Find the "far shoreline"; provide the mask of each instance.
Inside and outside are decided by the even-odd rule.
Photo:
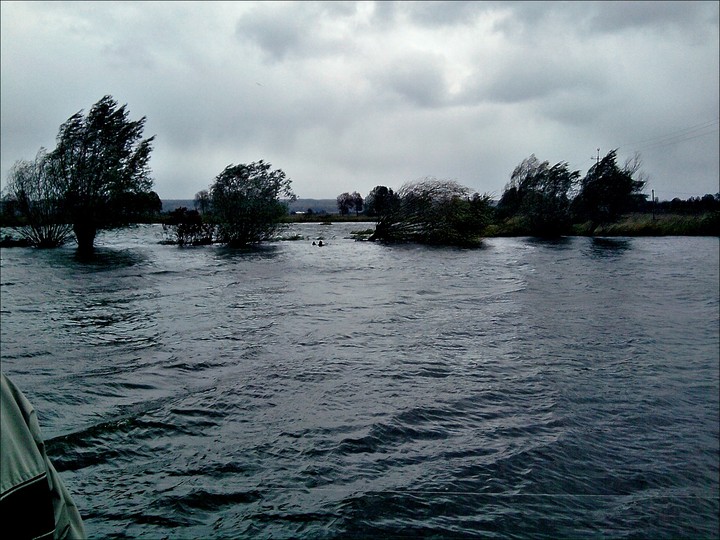
[[[510,220],[503,222],[489,224],[480,238],[517,238],[526,237],[551,240],[566,237],[666,237],[675,236],[696,237],[700,236],[711,237],[720,237],[720,213],[705,213],[696,215],[635,213],[624,216],[617,222],[592,228],[590,224],[575,224],[562,234],[555,236],[544,236],[535,234],[521,223]],[[354,239],[367,241],[376,223],[371,217],[363,215],[319,214],[314,215],[302,214],[293,214],[283,219],[284,224],[315,224],[354,223],[369,225],[362,230],[355,231]],[[0,228],[0,248],[31,247],[29,243],[13,234],[13,225],[3,224]],[[158,216],[157,219],[140,221],[125,226],[147,224],[166,224],[165,216]]]

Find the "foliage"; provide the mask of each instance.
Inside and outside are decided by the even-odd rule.
[[[336,200],[338,209],[341,215],[347,215],[351,209],[355,207],[355,202],[352,196],[349,192],[345,192],[337,196]]]
[[[389,212],[399,202],[399,198],[393,191],[393,190],[385,186],[376,186],[367,196],[364,203],[364,208],[366,215],[373,217],[380,216]]]
[[[356,211],[356,216],[360,214],[363,210],[364,201],[360,193],[356,191],[352,193],[346,192],[338,196],[336,200],[338,209],[341,215],[346,216],[352,210]]]
[[[354,209],[357,217],[363,210],[364,204],[364,200],[359,192],[355,191],[351,195]]]
[[[714,195],[708,193],[701,197],[691,197],[686,200],[682,200],[676,197],[669,201],[663,201],[656,204],[654,209],[658,212],[668,213],[667,212],[683,214],[696,214],[706,212],[720,212],[720,192]]]
[[[579,171],[570,171],[567,163],[559,162],[551,167],[548,161],[540,162],[534,154],[521,162],[515,169],[498,205],[498,213],[505,218],[516,216],[537,236],[556,236],[568,230],[570,223],[570,192],[580,175]]]
[[[617,220],[621,215],[636,206],[639,200],[644,200],[644,196],[640,192],[645,184],[645,180],[632,178],[637,169],[632,163],[621,169],[616,162],[616,150],[612,150],[601,160],[590,168],[580,184],[580,190],[572,205],[577,221],[589,221],[593,226],[604,225]]]
[[[73,226],[79,249],[83,251],[92,250],[95,236],[98,229],[112,223],[122,211],[121,205],[128,195],[139,195],[149,192],[152,186],[148,162],[154,137],[142,140],[145,118],[130,122],[126,104],[121,106],[110,96],[103,96],[90,110],[86,117],[81,110],[61,125],[57,137],[57,147],[50,155],[55,173],[54,177],[63,196],[66,215]]]
[[[175,238],[174,242],[181,246],[188,245],[207,245],[213,243],[214,225],[209,223],[204,223],[201,214],[196,210],[189,210],[184,207],[176,209],[169,213],[167,223],[163,225],[163,229],[167,235],[170,230]]]
[[[195,210],[197,210],[200,214],[204,214],[208,213],[211,207],[211,202],[210,195],[208,190],[202,190],[195,194],[194,204]]]
[[[443,245],[474,245],[478,243],[480,234],[487,223],[489,211],[489,197],[476,194],[471,198],[469,194],[469,189],[451,180],[440,180],[430,177],[403,185],[398,193],[398,202],[388,206],[383,214],[379,215],[375,232],[371,239],[392,242],[413,242]]]
[[[220,242],[234,246],[241,246],[269,239],[279,227],[282,219],[287,215],[287,205],[281,201],[281,196],[294,201],[295,196],[291,189],[291,182],[281,169],[271,170],[271,165],[261,160],[249,164],[229,165],[218,175],[210,189],[210,196],[213,218],[217,224],[217,237]]]
[[[147,192],[127,192],[121,193],[114,197],[107,208],[108,213],[104,218],[104,226],[108,227],[117,226],[123,226],[144,221],[150,221],[158,215],[162,209],[162,202],[157,193],[153,191]]]
[[[626,215],[616,222],[593,228],[589,224],[576,226],[574,234],[585,235],[622,236],[665,236],[669,235],[692,236],[698,235],[709,236],[720,236],[720,212],[709,212],[692,215],[682,214],[661,214],[656,216],[646,213],[634,213]]]
[[[33,161],[17,161],[9,173],[8,196],[7,200],[12,212],[16,212],[24,218],[24,224],[14,229],[33,246],[44,248],[53,248],[63,244],[71,237],[72,227],[64,221],[64,194],[54,180],[52,162],[44,149],[40,149]]]

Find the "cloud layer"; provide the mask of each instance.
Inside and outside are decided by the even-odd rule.
[[[133,117],[147,116],[146,135],[157,135],[152,164],[158,193],[164,198],[191,198],[228,164],[264,159],[287,172],[299,197],[331,198],[344,191],[367,191],[380,184],[394,187],[426,175],[452,178],[473,189],[499,196],[515,165],[532,153],[550,162],[565,161],[584,174],[596,152],[618,148],[622,159],[640,150],[652,187],[662,199],[718,192],[718,93],[719,81],[718,4],[713,2],[601,2],[597,3],[413,2],[226,3],[204,2],[2,2],[0,19],[2,47],[1,108],[2,181],[15,160],[32,158],[40,146],[53,147],[58,126],[78,109],[87,109],[106,93],[127,104]]]

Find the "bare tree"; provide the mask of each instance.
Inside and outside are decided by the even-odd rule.
[[[36,247],[49,248],[56,247],[66,242],[72,234],[72,226],[66,222],[64,212],[64,193],[57,179],[56,173],[45,149],[41,148],[33,161],[16,161],[9,174],[7,191],[8,199],[13,202],[15,207],[26,223],[14,228],[20,235]]]

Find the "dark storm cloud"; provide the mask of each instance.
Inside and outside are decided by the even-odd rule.
[[[433,27],[440,26],[454,26],[460,24],[468,24],[479,14],[487,8],[482,2],[472,1],[455,1],[451,2],[429,1],[422,1],[418,2],[392,2],[396,7],[395,15],[399,12],[406,16],[415,23],[425,26]]]
[[[443,59],[431,53],[411,54],[394,59],[380,70],[377,74],[371,77],[380,92],[389,92],[400,97],[403,102],[422,107],[436,107],[446,103],[448,96],[442,68]]]
[[[259,4],[240,17],[236,25],[236,34],[239,41],[253,43],[263,52],[269,61],[283,61],[289,58],[296,59],[304,59],[317,56],[332,56],[342,49],[351,37],[342,31],[342,22],[356,14],[356,6],[353,2],[329,3],[322,2],[305,4],[295,3],[271,4]]]
[[[679,2],[663,2],[659,1],[642,3],[622,2],[601,2],[594,5],[594,12],[585,28],[606,32],[617,32],[629,29],[639,30],[646,29],[661,31],[669,29],[680,29],[694,32],[709,23],[717,25],[717,3],[709,2],[686,4]]]

